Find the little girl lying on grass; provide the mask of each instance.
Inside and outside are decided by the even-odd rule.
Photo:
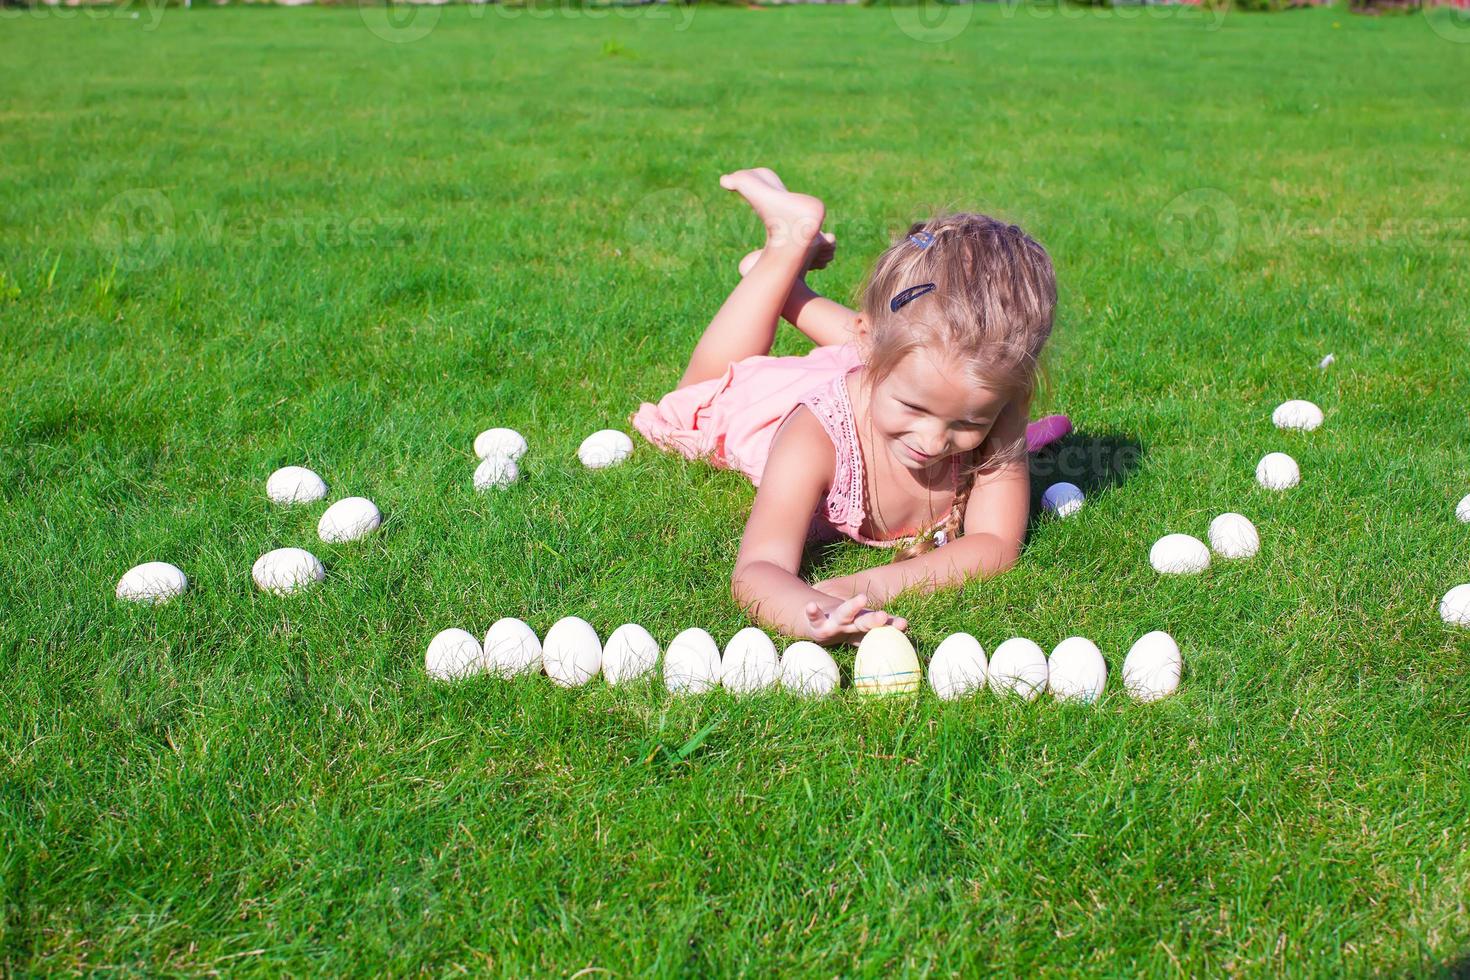
[[[1018,559],[1028,517],[1030,490],[1026,455],[1068,433],[1071,424],[1061,415],[1027,425],[1038,359],[1052,327],[1057,285],[1047,251],[1017,227],[977,214],[942,215],[915,225],[876,260],[857,312],[817,295],[804,283],[805,271],[829,261],[835,239],[821,232],[825,205],[813,196],[789,192],[772,170],[760,168],[722,176],[721,187],[740,193],[763,220],[766,245],[740,263],[743,276],[703,334],[676,391],[640,407],[632,423],[652,444],[745,473],[759,489],[745,529],[732,579],[734,597],[755,619],[789,634],[828,643],[851,642],[879,624],[908,625],[879,608],[906,589],[935,590],[1004,571]],[[872,546],[894,548],[894,562],[853,575],[809,584],[797,575],[806,542],[840,534]],[[803,357],[768,357],[781,315],[819,346]]]

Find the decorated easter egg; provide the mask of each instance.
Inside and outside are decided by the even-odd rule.
[[[854,688],[861,694],[890,694],[911,693],[918,690],[921,678],[921,671],[916,653],[909,639],[902,631],[891,625],[883,625],[868,631],[860,641],[854,664]]]

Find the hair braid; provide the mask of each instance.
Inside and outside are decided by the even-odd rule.
[[[965,511],[972,493],[979,469],[973,458],[961,468],[957,481],[952,505],[942,521],[917,535],[908,543],[894,549],[891,561],[899,562],[927,553],[939,547],[935,534],[942,533],[944,542],[954,541],[960,534],[963,526]]]

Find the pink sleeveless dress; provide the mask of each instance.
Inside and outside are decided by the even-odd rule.
[[[731,364],[722,376],[669,392],[657,403],[643,403],[632,419],[633,426],[655,446],[722,468],[740,470],[758,487],[777,431],[793,410],[804,405],[821,424],[834,446],[834,476],[825,500],[813,516],[811,536],[822,540],[843,535],[870,546],[890,547],[897,542],[871,539],[860,532],[865,519],[864,468],[845,379],[862,363],[854,344],[813,348],[807,355],[790,357],[752,356]],[[1072,431],[1066,416],[1051,416],[1027,427],[1028,448],[1033,452]]]

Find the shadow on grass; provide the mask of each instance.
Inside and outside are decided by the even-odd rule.
[[[1074,432],[1029,458],[1031,495],[1026,536],[1028,540],[1042,516],[1041,496],[1048,487],[1059,482],[1069,482],[1078,486],[1089,500],[1099,493],[1122,484],[1141,464],[1146,450],[1136,437],[1118,434],[1093,434]],[[798,574],[810,581],[814,570],[825,568],[853,543],[847,538],[827,542],[808,543]]]
[[[1042,495],[1048,487],[1060,482],[1069,482],[1080,488],[1088,500],[1100,493],[1124,483],[1141,464],[1146,451],[1136,437],[1118,434],[1095,434],[1073,432],[1046,449],[1031,456],[1029,462],[1031,489],[1030,512],[1027,530],[1028,540],[1043,515],[1041,504]]]

